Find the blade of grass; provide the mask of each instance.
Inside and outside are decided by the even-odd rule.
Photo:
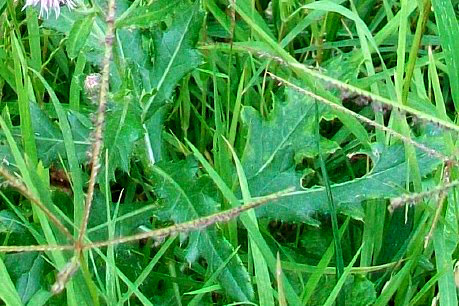
[[[249,238],[255,270],[255,277],[256,279],[260,305],[274,305],[274,299],[272,294],[273,290],[271,286],[271,280],[270,282],[269,272],[266,261],[257,245],[251,236]],[[235,163],[243,199],[244,203],[249,203],[252,199],[250,193],[246,176],[241,163],[229,141],[223,138],[231,152]],[[254,210],[247,212],[248,217],[258,230],[258,223]]]
[[[220,285],[216,284],[217,285],[204,286],[200,289],[191,291],[185,293],[185,295],[204,295],[204,294],[220,290],[223,288]]]
[[[83,216],[83,209],[84,197],[82,175],[76,154],[74,141],[73,140],[72,130],[69,123],[65,112],[54,91],[48,83],[37,71],[30,69],[41,82],[47,91],[58,116],[59,120],[59,126],[62,132],[67,158],[69,163],[72,182],[74,201],[74,221],[78,229]],[[76,232],[74,236],[78,236]]]
[[[285,296],[285,294],[283,286],[282,267],[279,252],[277,254],[276,277],[277,281],[278,295],[279,305],[282,306],[287,306],[287,302]]]
[[[40,70],[42,64],[41,53],[40,34],[38,20],[37,12],[33,8],[29,7],[26,10],[27,22],[27,26],[29,42],[30,56],[30,67],[36,70]],[[41,104],[42,100],[43,89],[38,86],[35,86],[37,99]]]
[[[180,290],[179,283],[177,282],[173,282],[172,285],[174,293],[175,301],[177,306],[182,306]],[[177,276],[176,269],[176,265],[174,261],[172,260],[168,260],[167,263],[168,268],[170,276],[174,278],[178,277]]]
[[[215,0],[204,0],[204,4],[208,10],[212,13],[221,26],[225,29],[225,30],[229,35],[231,32],[231,24],[230,20],[225,12],[219,8]],[[234,31],[235,32],[234,34],[235,38],[242,41],[247,41],[248,37],[247,33],[241,28],[239,24],[236,24]]]
[[[107,304],[112,305],[116,303],[117,298],[115,288],[116,288],[117,276],[115,269],[116,264],[115,257],[115,251],[114,246],[107,246],[107,259],[108,259],[105,263],[106,270],[105,279],[105,285],[107,293]],[[107,227],[108,237],[109,240],[113,239],[115,234],[115,228],[116,224],[111,216],[111,189],[109,183],[109,157],[108,150],[105,150],[105,169],[104,173],[105,177],[105,199]],[[119,204],[119,200],[117,206],[117,208]]]
[[[324,304],[324,306],[332,306],[339,296],[340,292],[344,285],[346,280],[349,275],[352,268],[360,254],[363,245],[361,245],[357,252],[349,264],[344,271],[342,275],[339,279],[336,285],[333,289],[329,296]]]
[[[246,65],[244,65],[240,79],[238,88],[237,93],[235,105],[233,111],[233,115],[231,121],[228,137],[229,142],[231,146],[235,146],[234,145],[236,138],[237,124],[238,126],[239,116],[240,114],[242,97],[244,93],[243,90],[245,79],[246,69]]]
[[[316,144],[319,160],[320,167],[322,172],[323,179],[325,186],[330,213],[331,217],[332,229],[334,239],[335,251],[336,263],[337,279],[339,279],[343,276],[344,270],[344,262],[343,258],[341,242],[339,233],[339,229],[337,217],[336,207],[334,202],[327,171],[324,160],[322,154],[320,144],[320,117],[318,103],[316,100],[315,105],[316,129],[315,127]],[[340,294],[338,297],[338,305],[344,305],[345,303],[344,294]]]
[[[388,305],[389,302],[392,296],[394,295],[401,284],[408,275],[412,267],[415,263],[415,259],[410,259],[404,266],[396,275],[391,278],[389,282],[384,288],[381,294],[377,299],[374,304],[374,306],[379,306]]]
[[[424,295],[430,291],[431,289],[438,281],[447,271],[443,271],[439,271],[430,279],[425,284],[411,300],[409,305],[419,305],[418,302],[422,299]]]
[[[432,48],[430,47],[428,48],[429,64],[429,73],[432,84],[434,95],[437,114],[439,117],[447,121],[449,118],[447,114],[445,103],[438,75],[435,61],[433,55]],[[444,131],[444,137],[448,154],[453,155],[455,148],[451,131]]]
[[[286,47],[290,43],[305,29],[314,22],[318,20],[328,12],[320,10],[314,10],[305,15],[305,16],[300,22],[296,24],[294,28],[284,37],[280,43],[281,47]],[[289,19],[293,17],[304,10],[302,6],[294,12],[289,16]],[[332,1],[338,5],[346,1],[342,0],[334,0]]]
[[[33,194],[37,196],[40,194],[33,183],[32,177],[29,168],[26,164],[12,135],[2,117],[0,115],[0,124],[6,137],[17,166],[22,174],[22,178],[29,191]],[[53,232],[45,214],[34,206],[31,206],[34,212],[38,217],[48,245],[57,245],[57,240]],[[64,254],[58,249],[55,251],[51,251],[51,256],[56,266],[56,268],[61,269],[65,266],[66,262]],[[73,282],[70,282],[67,286],[67,301],[70,306],[78,305],[77,300],[73,286]],[[49,190],[41,190],[49,193]],[[49,177],[47,181],[49,183]]]
[[[6,137],[17,166],[21,172],[23,180],[29,191],[33,194],[38,195],[36,188],[33,183],[29,169],[21,155],[20,151],[2,117],[0,115],[0,125]],[[45,214],[34,206],[31,206],[34,212],[38,217],[48,245],[57,245],[57,240],[53,232]],[[58,246],[54,251],[50,249],[51,256],[57,268],[60,269],[64,267],[66,263],[66,259],[62,251],[65,247]],[[74,306],[78,305],[72,281],[67,285],[67,300],[68,304]],[[36,250],[40,249],[47,251],[46,245],[44,248],[40,247],[36,247]],[[29,249],[33,251],[34,246]],[[8,247],[4,247],[5,251]],[[18,249],[19,253],[22,250]],[[16,247],[9,247],[14,249]]]
[[[441,305],[458,305],[457,292],[456,290],[454,270],[453,271],[454,265],[451,251],[448,247],[447,249],[444,225],[441,221],[436,226],[433,236],[433,242],[435,253],[437,272],[445,271],[443,275],[438,279],[438,285],[440,300]]]
[[[86,57],[84,52],[80,52],[77,58],[74,72],[72,76],[72,80],[70,85],[69,102],[70,109],[77,111],[79,111],[80,105],[80,93],[82,88],[80,80],[84,70],[86,63]]]
[[[374,48],[378,48],[377,47],[372,35],[366,27],[365,23],[358,17],[356,8],[353,1],[351,1],[351,5],[353,12],[355,15],[354,20],[356,24],[360,24],[360,26],[356,26],[357,32],[361,46],[364,61],[368,76],[372,76],[376,74],[371,54],[370,47],[368,43],[369,41]],[[376,129],[376,140],[380,143],[384,143],[384,138],[385,136],[382,130]],[[384,120],[382,112],[375,112],[376,122],[384,126]],[[379,96],[380,92],[379,87],[377,82],[371,83],[371,91]],[[362,21],[363,25],[359,22]],[[384,67],[384,63],[382,66]]]
[[[0,175],[4,177],[7,181],[9,185],[17,190],[26,197],[34,204],[39,208],[40,208],[42,212],[46,214],[47,216],[62,233],[66,235],[67,239],[72,240],[74,239],[67,229],[51,211],[42,203],[40,199],[30,192],[25,185],[24,185],[10,173],[4,168],[0,165]]]
[[[399,30],[397,52],[397,63],[395,75],[395,89],[397,100],[400,105],[406,105],[406,101],[403,100],[403,86],[405,66],[405,60],[409,13],[407,1],[401,1],[401,17],[399,26]],[[409,163],[407,164],[408,170],[413,181],[415,191],[419,192],[422,190],[421,181],[421,177],[414,147],[406,142],[405,145],[405,155]],[[410,129],[406,120],[406,116],[397,112],[393,112],[391,115],[391,121],[395,122],[395,129],[399,129],[402,135],[409,138],[411,133]],[[407,181],[406,185],[408,188],[409,182]],[[390,127],[391,123],[389,123]]]
[[[386,217],[386,202],[383,200],[370,200],[365,205],[365,218],[363,234],[362,241],[363,246],[361,255],[360,264],[361,267],[368,267],[372,265],[377,258],[380,248],[381,242],[383,239],[383,230]]]
[[[0,192],[0,196],[1,196],[3,200],[22,222],[22,224],[32,235],[36,240],[37,242],[41,244],[45,244],[46,242],[45,238],[42,235],[38,230],[34,228],[30,222],[25,217],[21,212],[10,200],[1,190]]]
[[[38,164],[37,152],[30,114],[29,101],[27,68],[23,52],[19,42],[14,32],[11,30],[11,35],[13,50],[13,56],[15,75],[16,89],[17,89],[20,119],[21,134],[23,138],[25,151],[30,163],[34,166]]]
[[[446,61],[452,97],[456,111],[459,111],[459,53],[457,52],[459,49],[459,27],[454,9],[451,1],[447,0],[432,0],[432,4],[443,51],[445,54],[445,61]]]
[[[284,270],[289,271],[294,271],[311,274],[315,273],[319,270],[323,272],[323,275],[336,275],[336,267],[326,267],[325,270],[321,269],[317,266],[296,263],[294,262],[282,261],[282,266]],[[350,274],[363,274],[374,273],[390,269],[395,267],[405,260],[400,261],[392,262],[384,264],[372,266],[362,267],[352,267]],[[331,246],[332,250],[334,247],[333,242]],[[340,236],[342,232],[340,228]]]
[[[117,272],[117,277],[118,277],[125,283],[129,290],[133,290],[132,291],[143,305],[153,306],[153,304],[149,300],[129,279],[117,266],[114,266],[116,274]],[[110,261],[109,260],[104,253],[100,249],[96,248],[92,249],[106,262]]]
[[[406,104],[408,99],[408,95],[415,66],[416,61],[418,56],[418,52],[420,47],[422,35],[424,34],[425,27],[428,19],[431,8],[431,0],[423,0],[421,9],[419,7],[420,13],[417,23],[416,30],[409,54],[409,57],[406,69],[405,78],[403,84],[402,95],[401,99],[403,104]]]
[[[151,260],[148,265],[144,268],[142,272],[137,278],[133,284],[129,287],[127,292],[122,296],[117,305],[124,305],[131,296],[135,290],[138,290],[138,288],[148,276],[155,266],[164,255],[177,237],[170,237],[161,247],[160,249]]]
[[[29,306],[40,306],[47,305],[48,302],[52,295],[49,291],[42,289],[41,289],[35,293],[30,299],[27,304]]]
[[[224,124],[224,113],[220,96],[218,90],[218,81],[215,75],[212,76],[213,83],[215,118],[215,132],[213,136],[213,145],[215,152],[214,156],[216,170],[227,185],[231,184],[232,172],[228,161],[230,157],[222,140],[222,136],[226,135],[226,132]],[[230,243],[235,247],[238,245],[237,220],[231,220],[225,227],[227,236]],[[212,65],[215,71],[217,71],[216,61],[214,61],[214,53],[212,56]],[[228,204],[225,200],[224,208],[229,208]],[[199,143],[203,149],[203,141]],[[204,104],[203,107],[207,107]]]

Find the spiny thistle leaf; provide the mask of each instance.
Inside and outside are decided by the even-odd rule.
[[[316,223],[312,216],[317,213],[329,213],[327,203],[325,189],[321,187],[306,189],[301,186],[302,173],[295,170],[294,156],[301,150],[301,144],[311,145],[312,132],[308,127],[313,119],[313,101],[305,96],[290,100],[286,103],[277,103],[267,120],[262,119],[254,109],[247,107],[242,110],[242,119],[248,130],[248,138],[242,160],[248,179],[249,186],[254,197],[281,190],[289,186],[296,186],[297,191],[294,196],[282,199],[271,205],[260,208],[257,212],[257,216],[286,221]],[[404,191],[404,187],[407,177],[405,156],[403,146],[398,144],[382,150],[375,146],[375,153],[371,156],[375,165],[371,172],[361,178],[339,184],[331,185],[334,199],[338,205],[338,210],[359,219],[363,217],[360,203],[364,200],[400,196]],[[429,174],[441,161],[425,152],[417,151],[420,170],[423,176]],[[437,148],[441,147],[441,142],[437,139],[431,138],[424,141]]]
[[[294,152],[298,161],[303,157],[312,157],[317,155],[315,144],[314,126],[315,122],[314,117],[315,110],[314,105],[310,99],[301,95],[290,89],[286,89],[285,97],[286,102],[280,101],[282,97],[275,99],[274,109],[269,115],[267,119],[263,120],[256,110],[250,107],[244,107],[242,111],[242,119],[247,128],[249,134],[242,161],[248,180],[260,174],[268,167],[277,163],[276,159],[287,153],[285,150]],[[321,138],[323,150],[322,154],[331,153],[340,148],[337,144],[324,138]]]
[[[50,120],[48,115],[36,105],[38,104],[30,103],[30,109],[32,120],[32,125],[36,138],[38,153],[39,158],[43,161],[44,165],[47,166],[54,162],[59,162],[59,156],[66,158],[66,152],[62,133],[57,124]],[[67,115],[69,122],[72,128],[73,138],[75,142],[75,151],[79,162],[84,162],[86,159],[86,152],[89,146],[89,124],[83,115],[74,112],[68,112]]]
[[[121,103],[115,103],[111,105],[107,111],[107,117],[105,129],[105,136],[104,143],[105,147],[108,151],[109,161],[109,180],[114,179],[115,172],[118,168],[128,174],[130,167],[130,161],[133,151],[135,142],[142,136],[143,131],[140,119],[140,109],[128,95]]]
[[[147,120],[159,107],[161,107],[170,96],[178,81],[187,73],[196,67],[201,63],[201,57],[198,51],[194,47],[197,41],[202,21],[203,14],[200,10],[200,4],[197,2],[192,5],[182,6],[178,9],[173,21],[169,28],[164,32],[156,32],[153,42],[155,49],[154,61],[152,75],[152,87],[156,89],[156,93],[145,105],[144,116]]]

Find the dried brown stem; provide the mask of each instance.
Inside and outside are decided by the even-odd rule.
[[[79,262],[77,257],[73,257],[71,261],[59,272],[56,278],[56,281],[52,287],[51,290],[52,293],[55,294],[62,292],[65,287],[66,284],[70,279],[78,270],[79,266],[80,268]]]
[[[26,246],[0,246],[0,253],[21,252],[30,252],[45,251],[43,252],[53,251],[74,250],[75,246],[73,245],[28,245]]]
[[[203,229],[218,222],[226,222],[236,217],[242,213],[250,209],[256,208],[266,203],[277,199],[288,194],[288,193],[293,191],[293,187],[288,189],[278,192],[272,194],[244,205],[211,215],[194,220],[151,231],[130,236],[122,237],[108,241],[95,242],[84,245],[84,249],[89,249],[108,246],[148,238],[152,238],[161,243],[166,237],[182,233],[186,233],[195,230]]]
[[[153,238],[159,243],[168,236],[175,235],[181,233],[186,233],[195,230],[200,230],[219,222],[226,222],[238,216],[245,211],[256,208],[267,203],[288,195],[295,189],[292,187],[257,199],[247,204],[214,214],[209,216],[159,229],[153,230],[147,232],[106,241],[102,241],[85,244],[81,246],[81,249],[90,249],[109,246],[138,240],[148,238]],[[75,249],[75,245],[37,245],[33,246],[0,246],[0,252],[19,252],[42,251],[69,250]]]

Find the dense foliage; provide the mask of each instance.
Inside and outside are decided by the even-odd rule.
[[[459,51],[458,1],[300,0],[74,0],[75,8],[62,0],[60,10],[29,5],[13,0],[0,0],[0,186],[0,298],[6,305],[114,305],[127,303],[137,305],[225,305],[231,303],[253,305],[400,305],[457,305],[459,221],[458,165]]]

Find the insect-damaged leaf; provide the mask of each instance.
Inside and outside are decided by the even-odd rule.
[[[316,213],[329,213],[326,191],[323,187],[306,189],[301,186],[302,173],[295,169],[295,158],[306,146],[315,147],[313,132],[314,124],[314,102],[306,96],[293,98],[292,94],[287,92],[287,103],[275,103],[273,111],[267,120],[262,119],[254,109],[246,107],[242,112],[242,119],[248,130],[247,141],[242,160],[248,180],[250,191],[253,196],[261,196],[284,189],[290,186],[296,186],[297,190],[293,196],[285,197],[270,205],[261,207],[257,210],[257,215],[271,219],[279,219],[284,221],[317,223],[312,217]],[[404,191],[404,185],[407,179],[407,164],[405,157],[403,145],[394,145],[383,150],[373,160],[374,167],[371,172],[361,178],[331,186],[334,200],[338,205],[338,211],[349,214],[355,218],[361,218],[363,214],[360,203],[364,200],[400,196]],[[418,150],[417,157],[421,173],[424,176],[434,170],[440,161]],[[430,146],[435,143],[430,139]]]
[[[192,158],[184,161],[173,163],[165,163],[161,162],[154,166],[152,178],[155,191],[162,200],[164,205],[158,213],[158,217],[163,220],[172,220],[175,224],[195,219],[215,213],[218,206],[211,195],[216,194],[215,186],[207,176],[197,177],[197,164]],[[203,256],[214,271],[232,254],[233,249],[229,242],[220,235],[213,226],[204,230],[191,232],[189,239],[189,260]],[[253,300],[254,294],[248,273],[236,254],[221,272],[218,279],[225,291],[234,299],[238,301],[246,301]]]
[[[286,102],[279,101],[279,98],[275,98],[274,108],[267,120],[263,120],[256,110],[250,107],[244,107],[242,111],[242,119],[248,130],[248,138],[242,159],[242,161],[248,180],[260,174],[272,165],[277,163],[276,159],[283,156],[289,150],[300,156],[304,155],[311,157],[317,154],[314,131],[315,125],[315,109],[314,104],[310,99],[299,94],[292,90],[287,89],[285,95]],[[323,147],[327,147],[328,151],[322,152],[323,154],[335,151],[338,147],[337,144],[326,139],[322,138]],[[287,162],[291,166],[291,161],[287,158],[283,158],[279,162],[283,163]]]

